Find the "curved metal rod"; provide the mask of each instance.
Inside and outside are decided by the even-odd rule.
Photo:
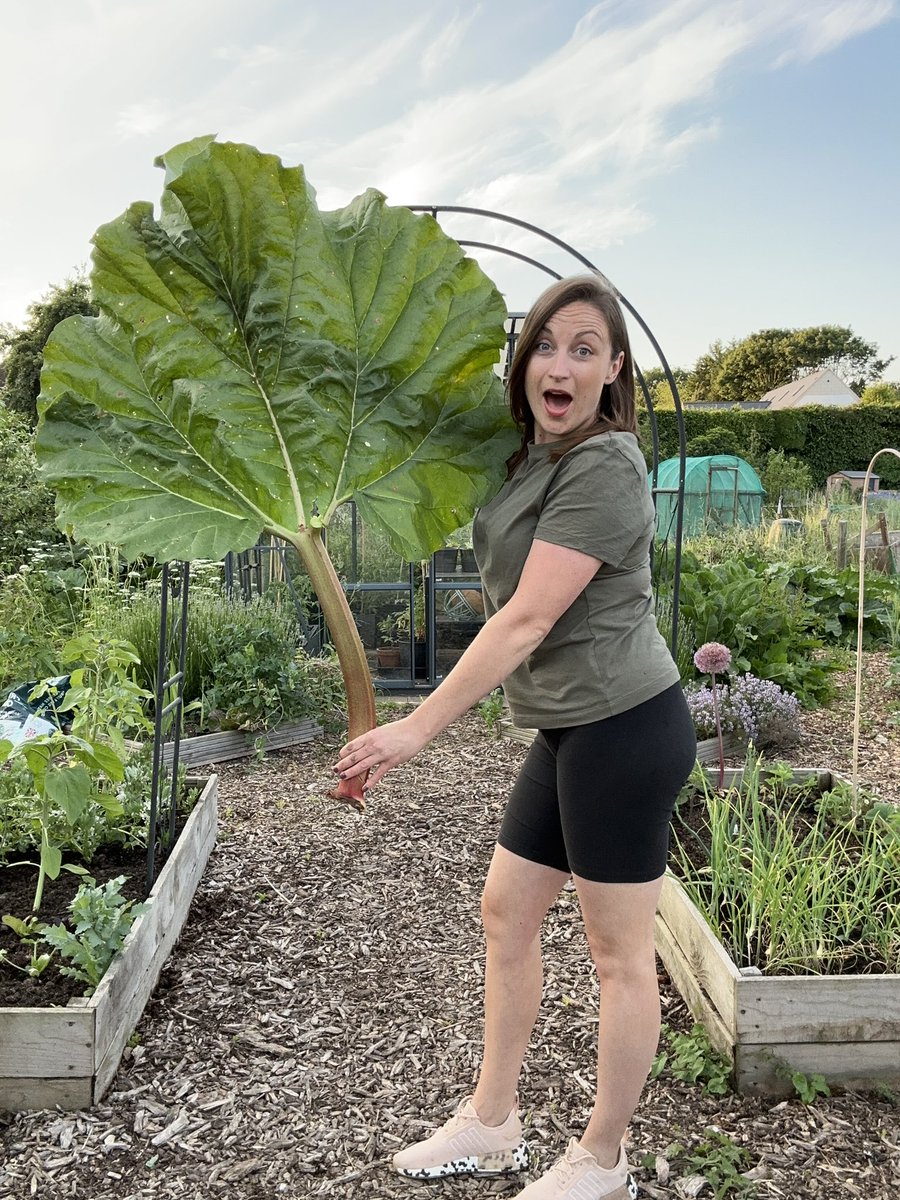
[[[561,274],[539,261],[510,248],[478,241],[457,239],[457,244],[463,247],[473,247],[503,254],[517,259],[546,273],[557,280],[562,278]]]
[[[606,283],[643,331],[659,360],[673,396],[678,426],[680,462],[673,575],[673,613],[671,651],[674,657],[677,651],[684,502],[686,440],[683,410],[679,392],[671,369],[659,343],[643,317],[604,273],[585,256],[563,240],[533,224],[496,211],[467,206],[443,205],[407,205],[410,211],[430,213],[436,221],[439,213],[460,213],[499,221],[531,232],[562,249]],[[494,250],[520,259],[557,278],[562,278],[558,273],[537,261],[505,248],[480,242],[458,243]],[[650,416],[654,445],[654,470],[658,463],[658,445],[655,416],[652,401],[642,376],[638,376]]]

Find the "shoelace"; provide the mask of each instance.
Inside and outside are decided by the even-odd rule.
[[[567,1184],[574,1174],[578,1164],[570,1157],[572,1149],[571,1143],[567,1148],[564,1156],[557,1161],[551,1169],[551,1173],[556,1174],[561,1184]]]

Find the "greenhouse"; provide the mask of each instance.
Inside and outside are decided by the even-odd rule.
[[[719,529],[737,525],[755,526],[760,523],[765,492],[756,471],[744,460],[732,454],[685,458],[684,509],[683,537],[697,536],[710,529]],[[680,460],[675,456],[660,463],[656,488],[657,536],[666,539],[674,536],[677,512]]]

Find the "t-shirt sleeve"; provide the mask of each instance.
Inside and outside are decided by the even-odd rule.
[[[561,459],[553,481],[546,494],[534,535],[536,539],[578,550],[614,567],[622,565],[637,542],[647,534],[648,524],[652,524],[653,510],[647,479],[630,457],[615,445],[607,442],[599,445],[577,447]]]

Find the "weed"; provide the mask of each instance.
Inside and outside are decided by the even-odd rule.
[[[503,715],[504,707],[503,694],[501,688],[496,688],[478,704],[478,711],[488,728],[495,736],[499,737],[500,731],[500,721]]]
[[[748,1195],[756,1189],[754,1183],[742,1176],[741,1169],[747,1167],[750,1156],[748,1151],[735,1143],[725,1134],[709,1127],[705,1132],[707,1137],[683,1158],[684,1163],[706,1178],[716,1200],[721,1200],[730,1195]]]
[[[792,1071],[789,1077],[797,1095],[804,1104],[812,1104],[818,1096],[826,1097],[830,1095],[830,1089],[824,1076],[819,1073],[814,1073],[808,1076],[800,1071]]]
[[[666,1069],[679,1081],[692,1084],[701,1084],[705,1093],[712,1095],[723,1095],[730,1091],[731,1066],[727,1059],[712,1047],[705,1026],[696,1022],[688,1033],[674,1033],[668,1025],[662,1025],[661,1038],[666,1046],[655,1058],[650,1077],[656,1078]]]

